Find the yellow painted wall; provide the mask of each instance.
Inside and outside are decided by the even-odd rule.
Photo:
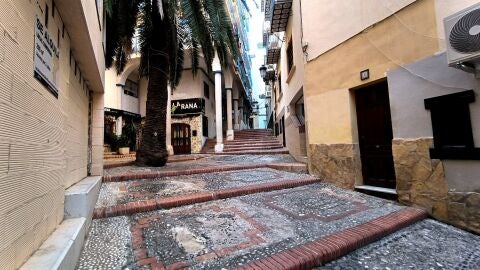
[[[306,64],[305,73],[305,100],[308,119],[307,124],[309,144],[352,143],[356,141],[356,127],[355,110],[349,89],[386,77],[386,71],[432,55],[439,50],[434,0],[422,0],[416,2],[343,43]],[[360,78],[360,71],[370,69],[370,79],[362,82]]]
[[[45,7],[44,0],[33,1],[25,0],[2,0],[0,6],[0,187],[0,269],[14,269],[19,267],[28,257],[49,235],[63,219],[65,189],[87,176],[88,148],[88,114],[89,94],[88,89],[80,78],[80,72],[74,73],[74,64],[70,65],[69,51],[74,49],[67,32],[63,38],[60,34],[60,54],[56,82],[59,89],[58,99],[33,77],[34,27],[36,15],[43,21],[44,16],[38,6]],[[55,42],[57,41],[57,31],[62,29],[62,22],[57,9],[54,16],[49,18],[48,31]],[[97,40],[91,40],[96,44],[102,44]],[[49,0],[50,12],[52,7]]]

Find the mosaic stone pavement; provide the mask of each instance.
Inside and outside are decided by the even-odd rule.
[[[270,163],[296,163],[297,161],[291,156],[287,154],[280,155],[240,155],[210,156],[192,161],[167,163],[166,166],[157,168],[153,167],[143,167],[129,166],[107,169],[104,170],[104,175],[112,175],[135,172],[167,171],[174,169],[188,169],[210,167],[221,167],[225,165],[243,165],[247,164]]]
[[[116,204],[127,203],[132,201],[143,200],[180,195],[204,191],[208,191],[242,186],[254,184],[269,183],[284,180],[306,178],[312,178],[308,175],[287,172],[266,168],[243,170],[182,176],[168,177],[161,177],[154,179],[147,179],[132,181],[103,183],[100,192],[96,207],[100,207],[111,206]]]
[[[123,216],[93,220],[77,269],[169,269],[232,269],[252,261],[270,256],[291,248],[390,214],[406,208],[393,202],[338,188],[326,183],[319,183],[306,186],[249,195],[174,208]],[[478,269],[480,260],[480,237],[432,220],[424,220],[394,233],[376,242],[366,246],[320,268],[333,269]],[[267,168],[170,177],[161,177],[154,179],[103,183],[97,207],[139,200],[192,193],[278,181],[280,179],[298,179],[309,175],[285,172]],[[241,156],[212,156],[193,161],[171,163],[162,168],[141,168],[130,166],[106,169],[104,174],[120,174],[130,172],[164,170],[259,163],[290,163],[296,161],[289,155],[245,155]]]
[[[82,261],[89,261],[94,269],[107,269],[102,267],[106,263],[112,265],[112,269],[122,269],[125,265],[131,269],[142,269],[137,265],[129,266],[118,260],[118,248],[123,247],[121,254],[136,254],[141,251],[135,249],[132,241],[142,242],[141,246],[145,246],[147,256],[166,266],[174,264],[184,264],[193,269],[229,269],[252,260],[265,257],[292,247],[396,211],[403,207],[388,201],[341,189],[322,183],[304,187],[245,196],[236,198],[193,205],[166,210],[137,214],[125,218],[129,221],[130,232],[124,232],[128,237],[111,237],[121,242],[114,244],[117,248],[110,250],[101,245],[87,245],[82,254]],[[114,226],[121,226],[114,222],[104,221],[112,218],[94,220],[89,236],[89,242],[95,242],[99,235],[108,239],[104,234],[119,233],[115,229],[105,230],[104,224],[110,223]],[[331,209],[341,202],[349,206],[339,210],[328,218],[306,217],[300,209],[308,209],[308,213],[321,213],[321,217],[333,213]],[[101,260],[95,265],[97,253],[102,253]],[[78,269],[89,269],[81,264]],[[328,201],[335,199],[333,204]]]
[[[398,231],[384,238],[379,241],[366,246],[318,269],[328,269],[333,270],[344,269],[348,270],[365,269],[454,269],[463,270],[480,269],[480,237],[445,224],[432,220],[425,220]]]

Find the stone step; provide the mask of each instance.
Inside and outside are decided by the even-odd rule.
[[[289,154],[289,151],[286,149],[274,149],[270,150],[266,149],[268,150],[248,150],[242,151],[222,152],[220,153],[210,152],[210,154],[221,155],[266,155],[285,154]]]
[[[212,191],[195,193],[157,199],[152,199],[132,202],[110,206],[97,208],[94,211],[93,218],[95,219],[119,216],[122,215],[129,215],[137,213],[146,212],[162,209],[169,209],[182,206],[189,205],[211,201],[219,200],[252,194],[292,188],[318,183],[323,180],[312,178],[287,179],[269,183],[258,184],[236,187],[220,189]]]
[[[339,258],[357,249],[361,248],[401,229],[427,218],[428,214],[423,210],[412,208],[407,208],[366,222],[353,227],[336,232],[317,239],[274,254],[248,263],[235,269],[250,270],[264,269],[263,265],[270,269],[271,265],[278,269],[311,269]]]
[[[225,144],[236,144],[253,143],[270,143],[277,142],[278,144],[278,140],[276,138],[258,139],[239,139],[235,138],[234,140],[228,141],[224,141]]]
[[[131,153],[126,155],[114,154],[115,155],[107,154],[109,155],[104,155],[104,159],[114,159],[135,158],[136,156],[136,154],[135,153]]]
[[[270,146],[252,147],[247,146],[231,148],[227,147],[224,148],[224,152],[233,152],[251,150],[257,150],[274,149],[279,149],[283,148],[283,145],[279,145],[275,146]]]
[[[237,138],[247,139],[252,138],[270,138],[275,136],[265,135],[244,135],[234,134],[234,137]]]
[[[253,147],[261,149],[265,149],[269,147],[283,147],[283,145],[279,143],[270,143],[268,144],[232,144],[234,145],[229,144],[225,144],[225,149],[237,149],[247,147]]]

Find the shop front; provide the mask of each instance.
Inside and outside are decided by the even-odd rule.
[[[205,113],[205,99],[201,98],[193,98],[189,99],[172,100],[171,105],[171,125],[172,135],[171,142],[173,149],[175,155],[185,154],[200,153],[204,142],[208,137],[208,117]]]

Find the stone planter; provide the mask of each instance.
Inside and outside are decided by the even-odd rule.
[[[131,152],[130,151],[129,147],[121,147],[118,149],[118,153],[121,155],[127,155]]]

